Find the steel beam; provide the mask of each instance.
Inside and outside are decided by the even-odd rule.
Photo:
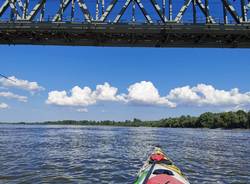
[[[136,0],[137,3],[139,7],[142,12],[148,23],[153,23],[153,21],[149,14],[148,14],[146,10],[141,2],[141,0]]]
[[[136,5],[135,0],[132,0],[132,22],[135,22],[136,20],[135,15]]]
[[[71,0],[71,22],[75,21],[74,20],[75,10],[75,0]]]
[[[9,6],[9,1],[7,0],[5,0],[1,7],[0,8],[0,18]]]
[[[197,1],[197,5],[198,5],[202,12],[205,16],[206,18],[206,22],[209,23],[217,23],[215,21],[210,14],[209,6],[208,5],[208,1],[207,0],[205,1],[207,5],[204,5],[201,0],[195,0]]]
[[[205,13],[206,19],[206,23],[209,23],[209,7],[208,0],[205,0]]]
[[[166,14],[166,0],[162,0],[162,15],[164,19],[164,23],[165,22],[167,21]]]
[[[44,21],[45,11],[45,7],[46,3],[43,3],[41,9],[40,18],[40,22]]]
[[[172,21],[173,19],[173,11],[172,6],[173,8],[172,0],[169,0],[169,20]]]
[[[180,0],[184,2],[179,10],[177,11],[176,6],[177,1],[167,0],[121,0],[35,0],[38,1],[33,7],[29,7],[30,0],[1,0],[0,9],[0,21],[5,21],[8,14],[10,18],[7,21],[46,22],[46,20],[58,23],[59,22],[64,22],[62,17],[71,17],[67,22],[77,22],[86,23],[97,22],[117,24],[120,23],[121,17],[124,17],[123,24],[128,24],[132,21],[134,24],[143,23],[136,19],[140,12],[142,13],[145,19],[146,23],[151,24],[174,23],[172,24],[189,23],[185,21],[192,19],[193,20],[192,24],[216,24],[224,21],[224,24],[250,24],[249,14],[250,4],[250,0],[239,0],[237,9],[231,4],[232,0],[220,0],[212,6],[211,10],[209,6],[210,0]],[[54,11],[55,7],[47,6],[45,2],[50,1],[56,2],[57,8],[55,12]],[[131,2],[133,3],[131,7],[131,15],[125,15],[128,7],[130,7]],[[75,17],[77,14],[77,17],[82,14],[84,18],[83,20],[76,20]],[[192,8],[187,13],[187,10],[192,2]],[[70,5],[72,10],[66,11]],[[176,15],[177,16],[173,17],[173,12],[177,12]],[[110,3],[106,8],[105,5],[108,1]],[[88,1],[90,4],[91,7],[87,7]],[[200,20],[204,16],[206,20]],[[228,21],[228,16],[230,16],[230,21]],[[219,6],[216,10],[217,3]],[[120,9],[115,9],[121,6]]]
[[[98,46],[108,46],[139,47],[187,47],[210,48],[250,48],[250,30],[248,25],[221,25],[217,24],[213,25],[199,24],[195,25],[185,24],[174,24],[170,23],[162,24],[142,24],[138,25],[130,24],[121,24],[99,23],[95,22],[91,24],[87,23],[84,24],[80,23],[70,24],[60,23],[46,23],[40,24],[27,22],[5,23],[0,23],[1,34],[0,39],[0,44],[23,44],[46,45],[65,45]]]
[[[96,0],[96,15],[95,20],[98,20],[99,18],[99,8],[100,0]]]
[[[62,19],[62,15],[66,8],[68,7],[72,0],[65,0],[66,1],[62,1],[60,4],[60,7],[56,14],[52,20],[53,21],[61,21]]]
[[[77,0],[80,8],[83,14],[84,14],[85,19],[89,24],[92,20],[92,18],[86,5],[84,1],[85,0]]]
[[[238,15],[234,7],[230,4],[228,0],[222,0],[223,3],[225,7],[231,15],[235,21],[237,23],[241,23],[241,17],[239,16]]]
[[[22,19],[24,19],[25,20],[27,16],[28,12],[29,2],[29,0],[25,0],[23,7],[23,12]]]
[[[103,0],[101,0],[101,10],[102,14],[104,14],[105,8],[105,1]]]
[[[126,1],[122,8],[116,17],[114,21],[114,23],[118,23],[120,19],[124,13],[131,2],[133,0],[126,0]]]
[[[185,12],[190,4],[192,0],[185,0],[184,4],[181,8],[175,19],[175,22],[179,23],[181,20]]]
[[[13,14],[15,16],[18,21],[19,19],[20,21],[21,17],[17,9],[16,4],[16,0],[8,0],[9,2],[10,7]]]
[[[197,3],[196,0],[192,0],[193,10],[193,23],[196,24],[197,23],[197,19],[196,6]]]
[[[227,10],[224,5],[223,3],[222,7],[223,5],[223,14],[224,24],[228,24]]]
[[[242,15],[242,19],[245,23],[247,20],[247,12],[246,1],[245,0],[241,0],[241,7]]]
[[[162,22],[166,22],[165,18],[164,17],[163,10],[162,12],[161,8],[158,3],[154,0],[150,0],[155,10],[162,21]]]
[[[101,22],[104,22],[107,18],[110,13],[116,4],[118,0],[112,0],[110,4],[107,8],[105,12],[103,13],[100,19]],[[103,11],[104,9],[104,0],[102,0],[103,4],[102,2]]]
[[[17,0],[17,3],[22,12],[24,12],[24,8],[21,0]]]
[[[46,1],[47,0],[40,0],[38,4],[35,5],[35,6],[27,17],[26,20],[32,21],[34,18],[38,13],[41,9]]]

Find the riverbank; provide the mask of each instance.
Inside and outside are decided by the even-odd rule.
[[[40,122],[28,123],[24,122],[14,123],[12,124],[28,124],[51,125],[77,125],[92,126],[90,125],[97,126],[113,126],[136,127],[162,127],[185,128],[215,128],[232,129],[236,128],[249,129],[250,127],[250,111],[246,112],[241,110],[234,112],[230,112],[214,113],[208,112],[204,113],[197,117],[191,116],[183,116],[172,118],[167,118],[159,120],[149,121],[143,121],[139,119],[128,120],[124,121],[112,121],[108,120],[102,121],[91,121],[85,120],[77,121],[73,120],[53,121]]]

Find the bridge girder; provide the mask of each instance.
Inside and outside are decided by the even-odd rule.
[[[250,0],[182,0],[178,1],[168,0],[31,0],[0,0],[0,44],[29,44],[52,45],[79,45],[102,46],[162,47],[209,47],[250,48]]]
[[[44,45],[55,45],[88,46],[105,46],[128,47],[185,47],[208,48],[250,48],[250,25],[244,25],[240,26],[234,25],[205,25],[173,24],[160,24],[156,25],[142,24],[137,25],[131,24],[111,24],[107,23],[83,24],[48,23],[17,23],[1,24],[0,22],[0,44],[21,44]]]

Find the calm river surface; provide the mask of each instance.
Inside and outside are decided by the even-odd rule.
[[[102,127],[66,126],[14,125],[0,125],[0,183],[76,183],[91,184],[95,183],[120,184],[132,184],[135,178],[137,172],[153,149],[155,145],[161,145],[163,149],[187,175],[191,183],[207,183],[211,184],[230,183],[250,183],[250,130],[218,130],[196,129],[175,129],[153,128],[136,128]]]

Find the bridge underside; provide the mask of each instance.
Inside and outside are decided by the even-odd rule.
[[[144,0],[0,0],[0,44],[26,44],[49,45],[71,45],[94,46],[116,46],[139,47],[205,47],[250,48],[250,0]]]
[[[212,48],[250,48],[250,25],[221,25],[217,24],[209,25],[203,24],[199,25],[179,24],[160,24],[154,25],[150,24],[123,24],[101,23],[90,24],[70,23],[30,23],[21,22],[17,23],[0,23],[0,44],[7,44],[12,45],[21,44],[48,45],[95,46],[109,46],[142,47],[183,47]]]

